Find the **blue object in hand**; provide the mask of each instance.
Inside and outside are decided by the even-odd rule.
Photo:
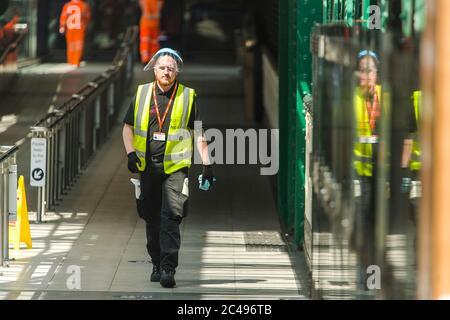
[[[411,184],[411,178],[407,177],[403,177],[402,179],[401,188],[401,192],[405,193],[409,192]]]
[[[201,173],[198,178],[199,184],[199,189],[206,191],[208,191],[210,187],[210,183],[209,181],[205,179],[202,184],[203,176]],[[216,179],[214,176],[213,181],[216,181]]]

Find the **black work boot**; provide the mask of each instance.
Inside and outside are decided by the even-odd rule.
[[[150,279],[151,282],[159,282],[161,278],[161,271],[159,266],[155,265],[153,265],[153,268]]]
[[[163,269],[161,273],[161,277],[160,282],[161,286],[165,287],[166,288],[173,288],[176,284],[174,276],[175,272],[174,270],[167,270]]]

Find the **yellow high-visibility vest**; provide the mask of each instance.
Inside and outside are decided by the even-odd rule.
[[[421,151],[419,143],[419,138],[417,134],[413,141],[412,152],[411,156],[410,169],[413,171],[419,171],[421,168]],[[412,98],[413,100],[414,109],[416,122],[417,124],[418,132],[420,132],[420,128],[419,126],[421,117],[422,107],[422,91],[414,91]]]
[[[373,170],[372,155],[373,157],[372,144],[378,143],[378,137],[373,135],[369,122],[369,115],[367,111],[365,98],[359,91],[359,86],[356,90],[354,97],[354,109],[356,120],[356,138],[354,144],[354,167],[358,175],[371,177]],[[376,90],[381,104],[381,86],[377,85]]]
[[[166,138],[166,143],[164,155],[164,173],[169,174],[179,170],[182,168],[191,166],[191,160],[193,149],[193,139],[190,131],[188,125],[195,94],[194,90],[179,83],[175,96],[172,108],[169,129]],[[134,111],[134,130],[133,145],[137,155],[141,162],[141,166],[138,166],[139,171],[144,171],[146,166],[147,139],[147,135],[150,117],[150,103],[155,82],[138,86]]]

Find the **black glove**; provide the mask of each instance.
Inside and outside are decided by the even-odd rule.
[[[214,174],[213,170],[212,165],[203,165],[202,176],[202,186],[205,180],[208,180],[210,185],[211,186],[212,186],[214,182]]]
[[[133,173],[138,173],[139,171],[137,165],[141,166],[141,162],[138,157],[136,153],[137,152],[131,152],[127,155],[128,157],[128,170]]]

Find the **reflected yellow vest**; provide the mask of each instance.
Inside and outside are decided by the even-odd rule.
[[[372,133],[369,122],[369,115],[366,107],[365,98],[359,91],[359,86],[356,90],[353,103],[356,120],[356,140],[354,143],[354,167],[358,175],[371,177],[373,172],[372,145],[374,143],[378,143],[378,138],[373,136]],[[376,90],[381,104],[381,86],[377,85]]]
[[[192,136],[190,131],[188,125],[193,103],[195,92],[194,90],[179,83],[172,108],[168,133],[166,137],[166,145],[164,155],[164,173],[169,174],[186,167],[190,167],[193,148]],[[138,166],[139,171],[144,171],[146,164],[147,135],[150,117],[150,104],[155,82],[139,85],[137,92],[134,111],[134,132],[133,145],[137,155],[141,162],[141,166]]]
[[[419,142],[419,137],[417,134],[413,141],[412,153],[411,157],[410,168],[413,171],[419,171],[421,168],[421,152]],[[421,117],[422,107],[422,91],[415,91],[412,96],[414,108],[415,116],[418,132],[420,132],[420,125],[419,127]]]

